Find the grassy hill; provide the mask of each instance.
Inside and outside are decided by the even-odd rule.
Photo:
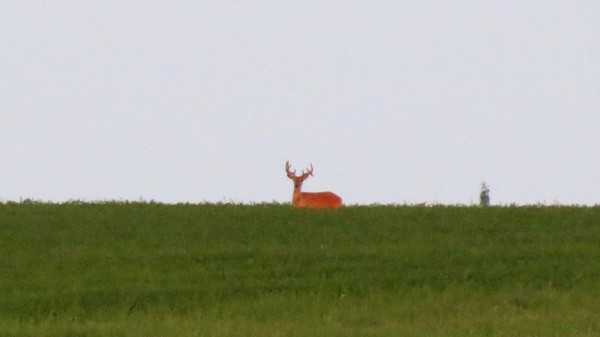
[[[167,205],[152,203],[78,203],[54,204],[29,202],[0,204],[0,336],[386,336],[600,336],[600,207],[462,207],[354,206],[336,210],[304,210],[285,205]]]

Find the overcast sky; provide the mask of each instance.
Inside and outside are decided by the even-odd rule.
[[[28,198],[46,201],[87,200],[154,200],[162,202],[290,202],[293,185],[283,172],[286,159],[299,171],[313,163],[315,175],[305,182],[304,191],[332,190],[342,197],[345,204],[416,203],[477,204],[481,181],[490,184],[492,204],[572,203],[593,205],[600,202],[600,1],[159,1],[19,1],[3,1],[0,7],[0,201]]]

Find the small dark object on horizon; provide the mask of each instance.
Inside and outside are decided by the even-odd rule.
[[[490,198],[489,193],[490,192],[489,188],[484,181],[481,185],[480,200],[480,206],[486,207],[489,206],[490,202]]]

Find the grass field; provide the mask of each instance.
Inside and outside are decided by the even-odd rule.
[[[355,206],[334,210],[299,210],[287,205],[167,205],[152,203],[77,203],[55,204],[28,202],[0,204],[0,336],[319,336],[600,336],[600,207],[461,207]]]

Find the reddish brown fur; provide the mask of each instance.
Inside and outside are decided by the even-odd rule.
[[[337,195],[331,192],[302,192],[301,189],[303,181],[307,179],[312,173],[312,164],[310,170],[305,174],[303,169],[301,176],[295,176],[295,171],[291,173],[289,162],[286,162],[286,171],[289,178],[294,181],[294,188],[292,200],[292,204],[297,207],[314,208],[339,208],[342,204],[342,199]]]
[[[319,192],[315,193],[307,192],[298,192],[293,195],[293,201],[294,206],[298,207],[319,208],[336,208],[340,207],[342,203],[342,199],[334,193],[330,192]]]

